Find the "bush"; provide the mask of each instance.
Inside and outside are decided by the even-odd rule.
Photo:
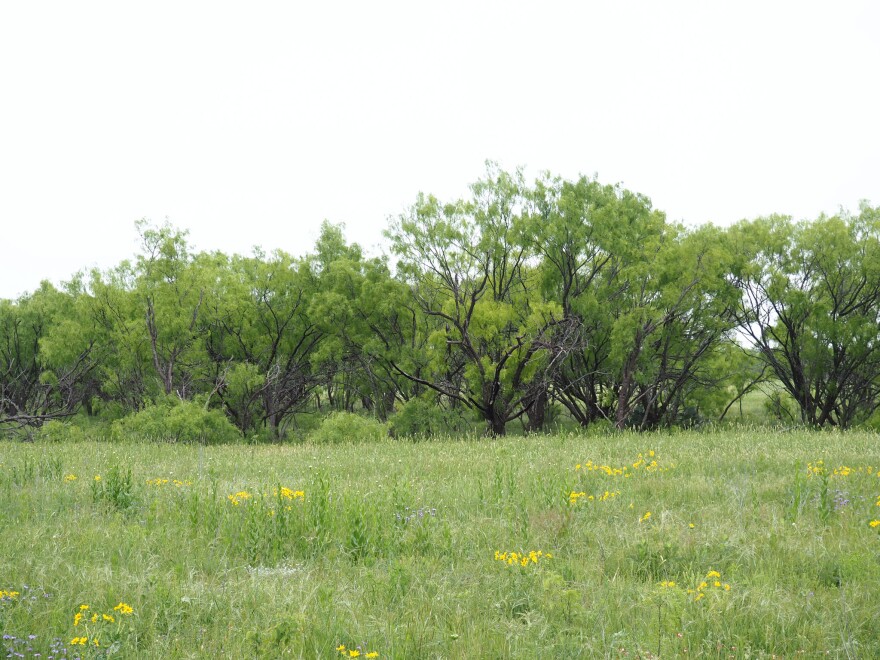
[[[114,422],[111,428],[111,437],[117,441],[127,439],[161,441],[173,443],[190,443],[219,444],[240,441],[242,436],[236,428],[221,411],[204,408],[203,404],[197,401],[183,401],[173,397],[169,397],[149,405],[139,412]]]
[[[57,420],[53,420],[46,423],[40,427],[36,434],[36,438],[41,441],[53,443],[60,442],[77,442],[89,439],[83,429],[69,422]]]
[[[343,412],[336,412],[331,414],[323,420],[318,428],[310,436],[311,441],[318,444],[329,444],[345,442],[368,442],[377,441],[388,435],[388,426],[374,419],[351,413]]]
[[[444,409],[435,403],[424,399],[414,398],[403,404],[390,420],[390,434],[395,437],[427,437],[453,433],[461,431],[465,424],[461,417],[452,411]]]

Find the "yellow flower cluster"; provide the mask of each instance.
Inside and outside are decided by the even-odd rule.
[[[11,590],[0,590],[0,600],[7,599],[11,600],[17,598],[20,594],[20,592]]]
[[[283,499],[292,500],[299,499],[304,501],[304,491],[300,490],[295,491],[289,488],[285,487],[281,487],[280,490],[275,488],[273,494],[276,498],[279,497]]]
[[[133,612],[133,608],[129,605],[123,602],[121,602],[112,609],[124,615],[131,615]]]
[[[673,463],[667,466],[661,466],[656,457],[656,451],[650,450],[644,454],[639,452],[635,461],[630,465],[625,465],[621,467],[613,467],[608,465],[595,463],[589,460],[582,464],[576,464],[575,471],[598,472],[608,476],[629,478],[633,474],[639,471],[650,472],[663,472],[675,467]]]
[[[64,479],[67,482],[72,482],[77,480],[77,476],[74,474],[70,473],[65,476]]]
[[[660,582],[660,586],[664,588],[673,588],[677,587],[676,582],[667,580]]]
[[[641,523],[646,522],[650,519],[652,515],[650,511],[646,511],[640,519],[639,522]]]
[[[518,565],[522,567],[526,567],[533,564],[537,565],[541,560],[552,559],[553,555],[550,553],[545,553],[539,550],[526,553],[495,551],[494,560],[505,563],[509,566]]]
[[[246,490],[242,490],[230,495],[228,495],[228,499],[233,505],[238,506],[244,501],[251,499],[252,495]]]
[[[100,613],[93,611],[90,616],[91,607],[87,604],[81,604],[74,615],[73,622],[73,627],[79,627],[81,624],[87,628],[89,624],[96,624],[117,623],[116,617],[111,613]],[[118,614],[127,616],[133,614],[133,607],[123,602],[119,602],[112,610]],[[89,635],[72,637],[70,644],[83,646],[87,644],[90,638]],[[101,628],[99,627],[91,636],[92,642],[96,647],[100,647],[100,636]]]
[[[297,500],[304,501],[305,497],[304,491],[300,490],[295,490],[285,487],[273,489],[273,498],[293,501]],[[239,506],[244,502],[253,498],[253,494],[244,489],[226,497],[234,506]]]
[[[569,496],[569,504],[574,505],[582,498],[588,501],[606,501],[619,495],[620,495],[620,491],[611,491],[605,490],[601,495],[595,496],[591,494],[587,496],[587,493],[582,491],[580,492],[572,491]]]
[[[356,658],[361,656],[361,653],[359,649],[349,649],[344,644],[340,644],[336,649],[343,657]],[[379,657],[379,653],[375,651],[369,651],[364,654],[364,657],[370,659]]]
[[[880,520],[871,520],[869,524],[871,528],[875,528],[880,527]]]
[[[715,589],[722,591],[730,591],[731,587],[729,583],[722,583],[721,578],[721,574],[717,571],[711,570],[706,574],[706,578],[699,583],[696,588],[687,590],[687,593],[694,596],[694,602],[698,602],[704,598],[708,590]]]
[[[159,487],[166,485],[170,483],[174,486],[179,488],[192,485],[192,481],[184,481],[176,479],[170,480],[166,478],[158,478],[154,479],[150,479],[146,481],[146,484],[150,486]]]
[[[807,473],[808,477],[827,475],[838,477],[848,477],[854,475],[861,475],[880,477],[880,468],[869,465],[855,467],[844,465],[829,469],[821,459],[813,463],[808,463],[807,468]]]

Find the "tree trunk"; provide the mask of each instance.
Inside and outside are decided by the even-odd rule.
[[[543,430],[545,424],[548,400],[548,394],[546,389],[543,389],[536,394],[533,403],[526,412],[527,420],[525,427],[526,433],[539,432]]]

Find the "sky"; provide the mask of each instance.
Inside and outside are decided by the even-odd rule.
[[[490,159],[533,176],[544,170],[570,179],[584,174],[646,194],[672,221],[724,224],[776,212],[807,219],[844,208],[856,210],[860,199],[880,203],[880,2],[723,1],[445,2],[91,2],[3,2],[0,8],[0,298],[16,298],[48,279],[58,285],[82,269],[111,268],[137,252],[136,220],[144,218],[186,229],[194,249],[249,254],[254,246],[304,255],[313,248],[322,220],[346,223],[346,236],[376,255],[384,250],[382,232],[390,218],[406,211],[421,190],[448,201],[464,195]]]

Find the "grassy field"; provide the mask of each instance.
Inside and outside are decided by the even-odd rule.
[[[371,444],[204,447],[110,443],[0,444],[0,621],[4,651],[22,656],[156,658],[214,657],[547,658],[610,657],[880,657],[880,526],[870,526],[880,515],[880,436],[862,433],[834,434],[745,429],[712,433],[576,436]]]

